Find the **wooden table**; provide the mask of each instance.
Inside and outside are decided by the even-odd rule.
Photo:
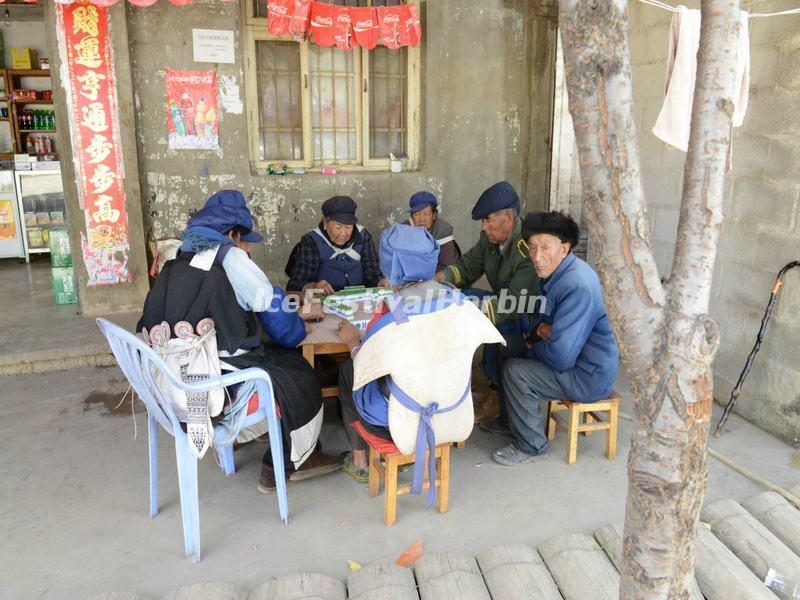
[[[313,323],[308,323],[311,327],[311,331],[301,344],[303,356],[313,369],[316,356],[325,355],[336,355],[349,354],[349,349],[341,340],[337,334],[339,323],[345,319],[328,313],[323,320]],[[338,397],[338,390],[337,386],[322,387],[322,397]]]

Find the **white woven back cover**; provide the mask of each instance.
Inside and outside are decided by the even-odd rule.
[[[404,324],[391,323],[373,335],[359,350],[354,359],[354,388],[357,389],[382,376],[389,375],[400,388],[423,407],[435,401],[442,407],[451,406],[459,400],[469,381],[473,356],[478,346],[487,343],[505,343],[503,337],[480,310],[469,301],[465,300],[460,306],[454,304],[437,312],[413,316]],[[464,441],[470,434],[475,420],[471,390],[464,402],[453,411],[432,416],[432,424],[437,444]],[[391,395],[389,403],[389,427],[394,443],[403,454],[414,454],[419,418],[418,414],[405,408]]]

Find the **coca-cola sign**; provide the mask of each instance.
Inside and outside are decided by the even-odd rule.
[[[417,46],[421,37],[421,28],[415,4],[369,7],[350,7],[307,0],[267,0],[268,32],[277,36],[289,36],[298,41],[306,39],[311,33],[316,44],[328,47],[335,45],[344,50],[349,50],[356,44],[371,50],[380,42],[389,49],[396,49],[402,46]]]

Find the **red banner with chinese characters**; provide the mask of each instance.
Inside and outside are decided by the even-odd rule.
[[[132,281],[127,265],[129,247],[122,158],[121,153],[116,86],[109,34],[107,9],[84,2],[77,2],[67,5],[58,5],[63,60],[69,70],[67,83],[70,129],[81,204],[86,219],[86,233],[82,241],[84,260],[88,275],[88,285],[112,284]]]

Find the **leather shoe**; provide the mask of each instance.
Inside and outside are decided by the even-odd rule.
[[[327,474],[340,469],[343,463],[337,458],[326,454],[316,449],[301,466],[289,476],[289,481],[299,481]]]

